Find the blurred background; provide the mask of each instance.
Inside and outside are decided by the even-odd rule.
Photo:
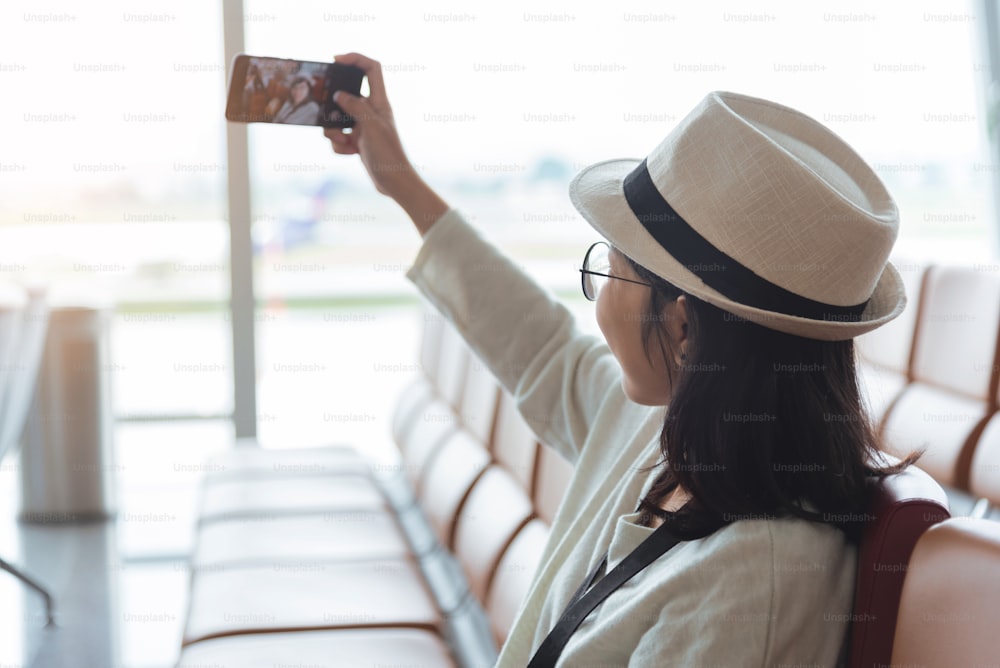
[[[883,178],[902,211],[898,261],[997,263],[994,136],[988,18],[975,2],[772,2],[761,12],[738,2],[508,2],[496,4],[370,0],[364,3],[163,0],[81,2],[4,2],[0,15],[0,283],[45,283],[58,303],[111,304],[109,364],[119,516],[107,550],[116,596],[113,637],[121,666],[171,666],[178,648],[197,483],[207,456],[233,446],[235,436],[256,436],[265,448],[349,442],[376,454],[385,447],[394,397],[415,376],[421,319],[417,293],[404,277],[420,241],[400,209],[373,191],[357,158],[334,156],[320,128],[257,125],[229,127],[223,117],[229,61],[233,45],[252,55],[327,61],[339,52],[358,51],[381,61],[395,117],[410,158],[447,200],[578,313],[585,328],[594,328],[592,310],[579,294],[579,262],[595,235],[568,202],[567,185],[578,169],[597,160],[645,156],[708,91],[722,89],[773,99],[808,113],[847,139]],[[18,482],[16,457],[0,464],[0,552],[14,558],[21,552],[12,512]],[[0,665],[21,665],[32,641],[21,610],[0,605]],[[27,596],[14,583],[0,577],[0,601]]]

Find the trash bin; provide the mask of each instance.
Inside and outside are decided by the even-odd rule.
[[[115,493],[109,387],[108,339],[109,314],[107,309],[92,307],[59,307],[50,309],[48,330],[32,408],[26,423],[21,455],[21,521],[42,523],[76,522],[107,519],[115,515]]]

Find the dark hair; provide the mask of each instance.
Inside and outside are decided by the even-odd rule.
[[[289,101],[291,98],[291,89],[300,83],[306,83],[308,90],[307,95],[301,104],[303,104],[312,99],[313,83],[310,79],[304,76],[296,76],[289,86]]]
[[[302,76],[296,76],[292,81],[289,87],[293,87],[300,83],[305,83],[311,92],[313,85],[311,81],[308,77]]]
[[[663,468],[641,505],[645,511],[658,516],[685,540],[703,537],[733,521],[793,515],[838,526],[856,543],[865,524],[869,494],[868,479],[897,473],[913,463],[921,453],[913,453],[895,464],[884,456],[861,395],[856,371],[853,340],[823,341],[786,334],[743,319],[684,292],[626,257],[638,277],[653,286],[642,328],[647,358],[652,354],[649,346],[654,340],[665,360],[673,389],[660,437],[661,461],[651,468]],[[689,342],[684,360],[675,374],[670,336],[660,324],[665,305],[686,294]],[[679,485],[692,498],[676,512],[661,511],[658,502]]]

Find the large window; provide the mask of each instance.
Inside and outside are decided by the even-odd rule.
[[[985,73],[977,51],[979,25],[969,4],[902,3],[817,5],[791,2],[769,3],[767,11],[748,10],[743,3],[527,3],[481,4],[370,2],[361,7],[332,7],[329,3],[246,0],[246,50],[251,53],[321,61],[343,51],[360,51],[380,60],[405,147],[426,178],[534,276],[565,297],[593,330],[592,307],[580,300],[576,267],[595,234],[571,207],[565,190],[571,177],[582,166],[607,158],[644,156],[708,91],[723,89],[769,98],[804,110],[842,135],[871,163],[899,202],[902,222],[897,255],[909,261],[986,259],[992,255],[990,175],[977,82]],[[367,326],[382,323],[385,304],[411,304],[415,293],[403,277],[417,247],[416,236],[399,208],[373,191],[357,158],[335,157],[318,128],[256,126],[249,129],[258,310],[261,435],[266,444],[281,445],[299,440],[281,435],[294,427],[318,442],[349,432],[323,414],[385,412],[406,376],[378,372],[414,355],[415,317],[391,320],[390,333],[374,340]]]
[[[568,180],[584,164],[611,157],[644,155],[710,89],[728,89],[764,96],[801,108],[844,135],[875,166],[899,201],[903,223],[898,253],[919,259],[986,258],[993,253],[989,183],[995,167],[983,149],[986,123],[976,89],[985,68],[976,51],[978,23],[969,4],[840,5],[834,9],[789,2],[750,12],[735,2],[663,7],[656,3],[566,3],[540,9],[530,3],[479,6],[370,2],[362,8],[331,7],[329,3],[247,0],[244,13],[247,52],[323,60],[340,51],[359,50],[381,59],[406,148],[431,182],[547,285],[575,299],[579,254],[594,235],[572,210],[565,193]],[[68,301],[104,299],[116,307],[112,374],[115,412],[121,418],[227,417],[232,409],[222,106],[226,67],[222,57],[220,6],[190,1],[137,6],[123,2],[84,7],[73,3],[16,4],[3,7],[0,78],[9,103],[0,112],[6,130],[0,162],[0,276],[12,280],[43,279]],[[393,203],[375,194],[356,159],[335,157],[316,128],[250,126],[250,164],[262,395],[260,425],[283,423],[275,399],[301,393],[318,399],[346,377],[341,368],[306,373],[311,355],[333,355],[368,325],[379,326],[380,309],[403,305],[412,313],[416,295],[403,276],[416,248],[416,236]],[[320,318],[313,349],[296,348],[294,327],[281,334],[297,317]],[[392,354],[413,354],[416,327],[401,327],[393,338]],[[385,380],[372,371],[354,382],[373,389]],[[284,425],[322,424],[322,410]]]
[[[991,254],[989,163],[984,147],[986,121],[977,87],[986,74],[978,49],[980,27],[970,3],[837,4],[769,3],[767,11],[748,10],[742,3],[560,3],[539,8],[534,2],[481,5],[373,2],[358,8],[331,8],[330,4],[247,0],[247,51],[321,60],[341,51],[358,50],[382,60],[396,119],[411,156],[433,184],[550,285],[572,291],[577,257],[593,234],[572,209],[565,194],[569,178],[582,166],[606,158],[643,156],[711,89],[731,90],[773,99],[807,112],[846,138],[876,169],[898,201],[903,219],[898,253],[922,259],[969,259],[970,253]],[[406,293],[401,271],[412,258],[415,238],[398,210],[374,194],[356,160],[333,156],[317,129],[252,128],[251,159],[257,237],[272,252],[315,262],[327,272],[286,272],[283,261],[258,264],[261,296],[303,297],[344,293]],[[308,240],[294,224],[305,218],[316,223]]]
[[[50,287],[54,303],[103,303],[115,309],[111,365],[114,411],[119,418],[226,416],[231,412],[232,380],[227,322],[228,252],[221,87],[226,77],[221,51],[221,10],[217,4],[191,1],[142,5],[113,1],[90,6],[67,2],[5,4],[2,10],[3,38],[0,42],[0,80],[6,101],[0,113],[4,129],[0,168],[0,267],[4,279],[42,281]]]

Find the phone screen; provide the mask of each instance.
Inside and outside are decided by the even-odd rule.
[[[356,95],[360,93],[363,71],[353,66],[268,57],[258,57],[241,54],[234,59],[231,72],[226,117],[229,121],[244,122],[256,122],[333,127],[352,127],[354,122],[333,100],[333,94],[338,90],[345,90]]]

